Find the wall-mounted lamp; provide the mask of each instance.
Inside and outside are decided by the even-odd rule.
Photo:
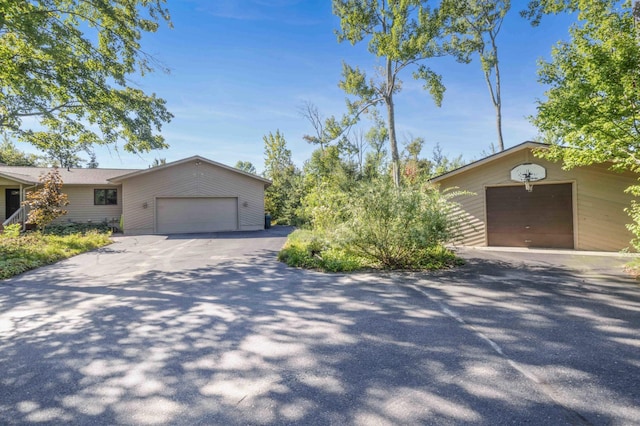
[[[142,209],[146,209],[148,208],[148,204],[147,202],[143,202],[142,207],[144,208]]]
[[[200,160],[196,160],[195,165],[198,166],[201,164]]]
[[[244,206],[242,207],[246,207],[245,208],[249,206],[247,205],[249,205],[247,201],[244,201],[242,205]]]

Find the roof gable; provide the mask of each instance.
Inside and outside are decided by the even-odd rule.
[[[430,179],[431,182],[436,183],[447,178],[481,167],[487,164],[522,150],[529,149],[543,149],[549,146],[543,143],[537,142],[527,141],[497,153],[491,155],[463,166]]]
[[[269,186],[272,182],[269,180],[261,177],[218,162],[196,155],[191,157],[169,163],[159,166],[146,169],[133,171],[129,173],[114,177],[109,179],[110,182],[116,183],[120,183],[125,180],[147,174],[163,170],[194,161],[204,163],[230,171],[262,182],[265,186]]]

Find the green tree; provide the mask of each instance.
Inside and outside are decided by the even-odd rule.
[[[445,88],[441,81],[441,77],[423,63],[428,58],[445,55],[448,49],[438,42],[442,35],[442,20],[437,10],[431,10],[427,5],[425,0],[333,0],[333,13],[340,18],[340,29],[337,33],[339,42],[348,41],[353,45],[368,38],[368,51],[376,57],[382,59],[383,65],[378,72],[380,79],[368,79],[366,73],[359,68],[343,64],[343,79],[339,85],[347,94],[355,96],[355,101],[348,101],[349,114],[356,117],[375,106],[382,105],[386,106],[388,131],[394,182],[396,186],[400,184],[400,159],[397,142],[394,97],[401,89],[400,73],[409,67],[415,66],[414,78],[423,79],[437,106],[441,104]]]
[[[300,199],[300,174],[293,162],[291,156],[291,152],[287,147],[284,136],[278,129],[275,134],[271,133],[263,138],[265,145],[265,165],[264,176],[272,181],[272,185],[268,187],[265,193],[265,210],[271,214],[275,221],[282,223],[290,223],[295,222],[296,217],[295,213],[299,205]]]
[[[504,144],[502,130],[502,108],[501,85],[498,51],[497,37],[501,29],[504,17],[510,9],[510,0],[444,0],[441,8],[446,11],[445,15],[449,17],[447,32],[455,36],[459,36],[455,44],[457,48],[461,49],[463,55],[477,53],[479,57],[481,66],[495,111],[498,146],[500,151],[504,150]]]
[[[347,199],[351,190],[357,182],[356,164],[346,161],[343,155],[346,148],[339,145],[332,145],[316,149],[304,166],[304,195],[301,203],[302,207],[299,215],[306,222],[311,224],[314,230],[325,231],[332,229],[335,225],[343,220],[343,214]]]
[[[0,145],[0,163],[11,166],[31,166],[36,167],[42,165],[42,159],[38,156],[34,154],[28,154],[21,151],[7,138],[5,137]]]
[[[614,170],[627,170],[640,173],[640,158],[637,151],[640,146],[640,34],[631,1],[595,0],[540,1],[530,3],[528,14],[536,23],[542,13],[577,12],[577,19],[570,29],[570,42],[560,42],[553,48],[551,62],[541,62],[539,71],[540,81],[550,87],[546,94],[546,99],[539,102],[536,116],[532,120],[551,144],[550,149],[539,153],[553,160],[562,160],[565,168],[600,163],[612,162]],[[630,228],[636,235],[634,242],[636,249],[640,249],[640,206],[634,202],[629,210],[635,222]],[[635,195],[640,195],[640,186],[632,186],[627,191]]]
[[[252,163],[248,161],[241,161],[239,160],[235,165],[234,167],[245,172],[253,174],[256,174],[256,170]]]
[[[149,95],[131,85],[131,75],[138,73],[142,75],[153,70],[153,59],[143,52],[139,43],[143,33],[155,32],[162,21],[170,22],[168,12],[163,6],[164,0],[122,0],[100,1],[78,0],[0,0],[0,131],[10,133],[25,141],[46,143],[48,136],[61,137],[66,144],[116,144],[122,142],[124,150],[130,152],[141,152],[168,146],[159,132],[163,123],[168,122],[172,117],[165,107],[165,101],[154,94]]]
[[[67,195],[62,192],[62,179],[57,169],[53,169],[46,174],[41,176],[40,181],[42,185],[40,188],[28,193],[24,204],[29,207],[28,222],[36,225],[39,230],[44,230],[47,225],[57,218],[66,214],[68,212],[62,208],[69,204]]]

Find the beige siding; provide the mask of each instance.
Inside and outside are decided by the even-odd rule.
[[[610,171],[605,165],[597,165],[564,171],[558,164],[534,157],[530,149],[526,148],[503,157],[452,176],[443,178],[439,183],[442,188],[457,187],[477,194],[470,196],[460,196],[457,200],[461,205],[463,219],[461,244],[472,246],[486,246],[485,209],[485,188],[490,186],[511,185],[518,184],[510,180],[510,170],[519,164],[529,162],[539,164],[547,168],[547,178],[533,185],[539,185],[555,183],[572,183],[574,194],[574,236],[576,250],[592,250],[617,251],[627,247],[633,235],[626,229],[625,224],[631,222],[630,218],[624,211],[633,197],[624,193],[624,189],[637,182],[637,177],[631,173],[618,173]]]
[[[124,233],[129,234],[148,234],[156,232],[155,203],[157,197],[231,197],[238,198],[238,216],[239,230],[258,230],[264,228],[264,183],[260,181],[205,162],[196,165],[195,160],[125,179],[123,183],[123,193]]]
[[[122,187],[118,185],[80,186],[64,185],[63,192],[68,195],[69,205],[64,208],[68,213],[53,222],[58,223],[79,222],[84,223],[88,222],[99,223],[106,221],[111,224],[117,227],[122,211]],[[114,188],[118,190],[118,205],[93,205],[93,199],[94,189],[101,189],[104,188]],[[0,217],[3,217],[1,222],[5,220],[6,207],[5,189],[12,188],[20,188],[20,184],[14,185],[0,186]]]
[[[122,186],[112,185],[86,186],[75,186],[69,185],[63,187],[63,191],[68,197],[69,205],[64,208],[68,212],[66,215],[56,219],[55,223],[64,223],[73,222],[88,223],[86,222],[99,223],[105,222],[117,227],[122,213]],[[94,189],[110,189],[113,188],[117,189],[118,201],[118,205],[94,205]]]

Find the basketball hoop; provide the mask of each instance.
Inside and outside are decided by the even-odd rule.
[[[527,192],[533,192],[533,182],[545,179],[546,177],[546,169],[542,166],[536,164],[528,163],[523,163],[513,168],[510,173],[511,180],[518,182],[524,183],[525,188]]]

